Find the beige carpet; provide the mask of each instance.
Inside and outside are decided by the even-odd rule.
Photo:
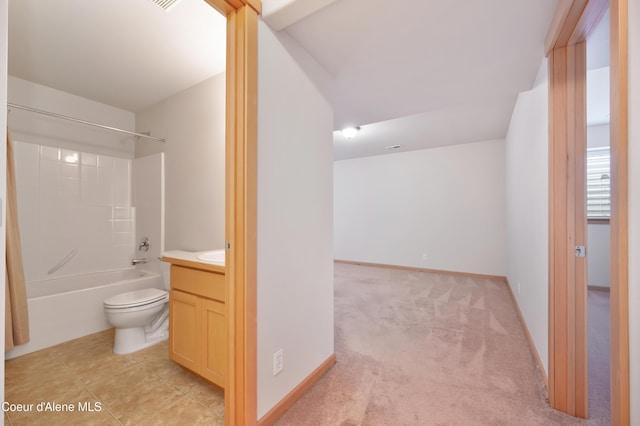
[[[338,363],[278,421],[277,425],[538,425],[609,424],[603,420],[582,421],[552,410],[548,405],[543,382],[536,368],[505,283],[500,281],[341,264],[335,264],[335,347]]]
[[[596,418],[609,419],[611,411],[610,401],[610,295],[608,291],[595,290],[589,289],[588,294],[588,333],[589,345],[588,349],[589,375],[589,398],[590,416]]]

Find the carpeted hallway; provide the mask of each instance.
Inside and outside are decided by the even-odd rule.
[[[608,291],[589,289],[588,294],[588,328],[589,398],[590,415],[595,418],[609,419],[611,414],[610,400],[611,396],[610,388],[610,295]]]
[[[505,283],[501,281],[360,266],[335,263],[335,348],[337,363],[315,386],[278,421],[277,425],[343,425],[580,425],[609,424],[605,419],[579,420],[555,411],[548,406],[543,381],[537,370]]]

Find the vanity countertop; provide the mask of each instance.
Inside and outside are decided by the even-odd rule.
[[[198,259],[198,256],[206,252],[193,252],[178,250],[171,250],[163,253],[162,260],[169,263],[185,267],[225,274],[225,267],[224,262],[215,262],[205,261]]]

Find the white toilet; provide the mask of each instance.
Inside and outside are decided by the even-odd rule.
[[[117,354],[128,354],[155,344],[168,338],[168,292],[157,288],[148,288],[119,294],[104,300],[104,307],[107,321],[116,328],[113,352]]]

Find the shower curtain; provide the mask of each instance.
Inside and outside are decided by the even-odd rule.
[[[29,326],[26,290],[20,237],[18,225],[17,196],[13,149],[9,130],[7,127],[7,155],[6,178],[7,182],[6,219],[6,269],[5,292],[5,352],[9,351],[16,345],[26,344],[29,340]]]

